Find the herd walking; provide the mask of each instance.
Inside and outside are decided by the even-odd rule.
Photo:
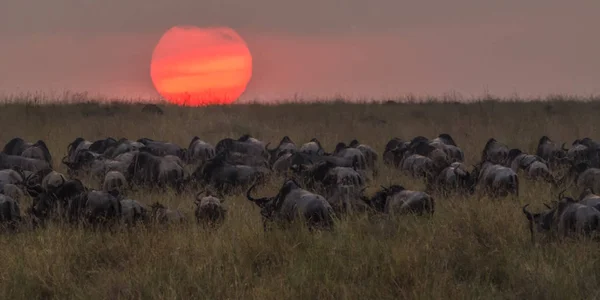
[[[157,202],[149,204],[129,198],[130,192],[137,189],[187,191],[195,191],[195,218],[197,223],[214,227],[226,221],[226,199],[232,195],[245,193],[247,199],[256,205],[266,231],[271,224],[284,224],[299,220],[311,228],[333,229],[339,216],[358,213],[394,215],[413,214],[433,217],[437,201],[452,194],[486,196],[490,199],[518,198],[521,184],[532,180],[539,181],[560,192],[558,198],[546,205],[548,210],[535,213],[526,205],[522,208],[532,237],[537,233],[561,236],[577,234],[594,235],[600,231],[600,196],[593,191],[600,191],[600,143],[589,138],[575,139],[568,148],[546,136],[540,138],[535,153],[528,153],[491,138],[483,146],[479,162],[471,166],[465,165],[465,154],[450,135],[444,133],[432,139],[420,135],[411,139],[391,138],[380,155],[373,147],[355,140],[338,143],[331,153],[326,151],[316,137],[303,144],[297,144],[287,135],[274,147],[249,135],[223,139],[214,145],[195,136],[186,148],[173,143],[143,138],[136,140],[108,138],[94,141],[78,138],[66,146],[66,154],[60,161],[66,168],[64,175],[55,169],[54,159],[44,141],[30,142],[15,137],[6,144],[0,154],[0,222],[3,228],[14,230],[28,225],[45,227],[50,221],[95,226],[134,226],[146,223],[185,223],[189,218],[183,213]],[[424,191],[410,190],[397,183],[381,187],[371,197],[365,194],[366,189],[380,173],[381,164],[385,164],[407,175],[425,181]],[[284,180],[275,194],[259,196],[258,188],[278,177]],[[576,197],[564,196],[565,191],[573,187],[581,193]],[[31,205],[26,208],[20,207],[26,197],[32,198]],[[96,182],[98,189],[90,188]]]

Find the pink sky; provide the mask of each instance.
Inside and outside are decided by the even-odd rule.
[[[468,97],[481,95],[485,92],[501,96],[544,96],[550,94],[600,94],[600,41],[597,36],[600,20],[595,15],[600,9],[599,1],[581,1],[571,4],[565,2],[533,0],[524,3],[512,0],[497,4],[460,0],[450,6],[441,1],[428,1],[429,5],[398,1],[374,1],[368,7],[363,2],[348,0],[341,9],[327,2],[304,0],[302,6],[267,0],[258,0],[251,3],[231,0],[201,5],[191,1],[179,1],[177,5],[164,1],[131,0],[123,4],[74,4],[66,0],[52,1],[53,5],[28,1],[8,0],[8,11],[0,9],[0,93],[82,91],[116,97],[156,97],[149,75],[152,50],[163,32],[174,25],[231,26],[244,38],[253,56],[253,77],[241,101],[254,99],[267,100],[301,96],[308,98],[340,95],[356,98],[396,97],[408,94],[433,95],[456,92]],[[37,4],[45,14],[37,16],[27,6]],[[195,17],[189,10],[197,12]]]

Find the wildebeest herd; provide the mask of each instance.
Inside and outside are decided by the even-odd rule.
[[[128,198],[129,191],[142,188],[151,190],[196,191],[194,217],[198,224],[214,227],[224,223],[227,213],[224,200],[233,194],[245,193],[247,199],[258,206],[265,231],[272,224],[283,225],[299,219],[310,228],[333,229],[337,219],[347,214],[390,215],[412,214],[430,216],[434,214],[436,200],[454,194],[468,197],[485,195],[492,199],[519,198],[519,186],[524,179],[541,181],[558,190],[563,190],[556,201],[546,204],[548,211],[532,214],[526,204],[522,209],[528,221],[532,237],[537,232],[566,236],[574,233],[590,235],[600,231],[600,196],[594,194],[600,187],[600,143],[588,138],[574,140],[568,149],[545,136],[540,138],[535,153],[527,153],[491,138],[483,146],[480,161],[472,166],[465,165],[463,151],[448,133],[432,139],[421,136],[410,139],[394,138],[388,141],[381,156],[371,147],[356,140],[338,143],[332,152],[327,152],[316,137],[301,146],[285,135],[276,147],[245,134],[237,139],[226,138],[213,145],[197,137],[193,138],[187,148],[172,143],[143,138],[136,140],[107,138],[93,141],[77,138],[65,148],[66,154],[61,161],[68,171],[64,175],[54,169],[53,158],[44,141],[28,142],[20,138],[10,139],[0,154],[0,221],[5,229],[16,230],[25,226],[42,227],[51,222],[98,227],[131,226],[150,223],[187,223],[187,217],[179,210],[166,207],[158,201],[150,205]],[[409,176],[425,181],[425,191],[409,190],[398,184],[383,186],[369,198],[364,191],[378,174],[380,156],[382,162]],[[258,197],[256,188],[273,180],[277,176],[284,179],[277,194]],[[564,190],[575,187],[582,191],[578,198],[564,196]],[[33,203],[22,212],[21,201],[29,196]],[[91,185],[97,184],[97,190],[86,186],[82,180]]]

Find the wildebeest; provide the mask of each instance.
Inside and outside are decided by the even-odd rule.
[[[256,156],[260,156],[264,158],[268,159],[269,154],[262,142],[257,141],[253,138],[244,136],[237,140],[226,138],[221,140],[215,145],[215,149],[216,153],[229,152],[236,152],[249,155]]]
[[[106,174],[102,183],[102,190],[112,195],[117,198],[120,198],[123,194],[124,191],[128,185],[128,183],[125,177],[121,172],[117,171],[110,171],[106,173]]]
[[[506,164],[511,167],[514,172],[518,173],[519,170],[523,170],[525,173],[527,178],[532,179],[543,179],[552,184],[557,185],[557,182],[549,167],[547,162],[537,155],[533,155],[524,153],[519,149],[511,149],[508,155]]]
[[[175,144],[170,142],[157,141],[147,138],[141,138],[137,142],[144,144],[146,152],[148,152],[156,156],[163,156],[170,155],[178,157],[184,160],[186,155],[186,150]]]
[[[485,145],[481,157],[481,161],[487,161],[496,164],[501,165],[505,165],[508,156],[509,150],[508,146],[504,144],[499,142],[495,138],[490,138]]]
[[[450,162],[464,162],[464,154],[463,150],[458,147],[454,140],[450,135],[446,133],[438,134],[438,137],[430,141],[429,144],[430,145],[445,152]]]
[[[8,142],[3,149],[2,153],[36,159],[45,161],[51,165],[52,163],[52,157],[49,150],[44,141],[39,140],[35,143],[29,143],[20,138],[14,138]]]
[[[161,224],[180,224],[186,222],[186,218],[184,214],[180,210],[174,209],[170,209],[158,202],[154,202],[151,206],[151,210],[150,219],[154,222]]]
[[[304,189],[294,180],[286,180],[280,189],[277,195],[272,197],[254,198],[250,195],[256,184],[252,185],[246,193],[247,199],[251,201],[260,207],[263,220],[263,227],[266,231],[268,222],[292,222],[299,218],[306,223],[310,229],[317,228],[333,228],[335,214],[332,207],[323,196],[312,193]]]
[[[164,113],[164,112],[159,106],[155,104],[150,103],[145,105],[144,105],[141,111],[144,113],[159,115],[163,115]]]
[[[560,161],[566,157],[566,151],[562,150],[560,146],[559,146],[547,136],[543,135],[540,139],[537,146],[536,155],[546,161],[550,164],[554,166]]]
[[[407,147],[409,143],[405,141],[400,138],[395,137],[390,140],[386,145],[382,156],[385,164],[397,166],[399,162],[395,160],[396,155],[395,155],[394,151],[401,150],[401,148],[406,147]]]
[[[287,154],[292,154],[298,151],[298,149],[295,143],[288,136],[284,136],[279,143],[279,145],[275,148],[270,149],[266,147],[270,157],[270,164],[274,164],[282,155]]]
[[[412,140],[409,146],[401,149],[397,148],[394,152],[397,157],[395,159],[398,163],[399,168],[406,173],[418,178],[425,178],[427,182],[432,182],[444,168],[451,165],[445,152],[431,145],[425,140],[416,138]]]
[[[452,192],[467,193],[473,192],[474,180],[466,166],[462,163],[458,162],[454,162],[440,172],[436,177],[434,181],[428,183],[428,191],[433,190],[437,190],[446,193]]]
[[[4,226],[6,228],[10,229],[14,229],[18,226],[21,221],[21,214],[19,204],[16,200],[4,194],[0,194],[0,226]]]
[[[14,184],[5,184],[1,186],[0,187],[0,194],[6,195],[7,196],[13,199],[19,203],[25,197],[25,193],[22,188]]]
[[[346,159],[353,162],[353,167],[362,170],[366,170],[368,167],[366,158],[362,151],[356,148],[352,148],[348,146],[344,143],[338,143],[332,155],[335,156]]]
[[[564,175],[565,176],[558,181],[562,184],[568,185],[574,183],[578,187],[583,189],[587,188],[591,188],[593,190],[600,190],[600,168],[596,168],[592,167],[586,162],[582,162],[573,166],[569,169],[568,173]]]
[[[212,158],[216,155],[215,148],[211,144],[200,139],[199,137],[195,136],[191,141],[188,147],[186,155],[186,161],[189,163],[199,163],[197,162],[203,163]]]
[[[498,164],[493,163],[489,161],[485,161],[476,165],[472,173],[475,182],[487,193],[494,197],[504,197],[510,194],[518,197],[519,191],[519,182],[518,175],[511,168]]]
[[[379,191],[371,198],[363,197],[363,200],[376,210],[376,211],[392,215],[399,214],[413,214],[422,215],[424,214],[433,215],[435,210],[435,202],[434,198],[425,192],[408,190],[400,185],[392,185],[388,187],[384,187]]]
[[[323,155],[325,152],[319,140],[313,137],[310,141],[300,146],[299,152],[309,154]]]
[[[363,175],[353,168],[345,167],[338,167],[333,162],[324,161],[310,166],[296,165],[292,168],[300,178],[310,186],[312,187],[316,183],[320,184],[326,189],[328,189],[340,185],[351,185],[359,188],[364,186],[366,180]]]
[[[200,167],[192,174],[192,178],[206,184],[211,185],[221,192],[229,191],[234,187],[251,185],[250,184],[264,180],[269,173],[269,170],[265,168],[233,164],[227,161],[227,152],[221,152]]]
[[[371,209],[369,205],[362,200],[363,193],[365,188],[361,188],[353,185],[337,185],[328,191],[327,200],[329,202],[333,209],[336,214],[347,213],[358,213],[368,211]]]
[[[377,173],[377,167],[378,155],[376,151],[368,145],[362,144],[357,140],[355,139],[350,142],[348,146],[352,148],[355,148],[362,152],[362,153],[366,160],[366,162],[368,169],[372,170],[374,175],[378,174]]]
[[[586,138],[576,140],[572,143],[572,147],[570,149],[566,149],[563,144],[562,148],[566,153],[566,159],[564,159],[572,164],[570,165],[576,165],[581,163],[585,163],[592,167],[596,168],[600,168],[600,144],[592,139],[586,137]]]
[[[592,189],[590,188],[585,188],[583,192],[579,195],[578,203],[589,206],[591,206],[599,210],[600,210],[600,195],[596,195]]]
[[[146,222],[148,218],[148,210],[146,206],[135,200],[129,199],[120,200],[121,206],[121,221],[126,224],[130,226],[140,222]]]
[[[521,209],[529,221],[529,227],[532,241],[535,241],[534,232],[544,232],[554,234],[558,234],[559,237],[566,237],[573,234],[582,234],[586,235],[597,234],[600,229],[600,211],[593,207],[582,204],[569,197],[563,197],[561,192],[559,196],[559,201],[555,207],[548,207],[549,210],[539,213],[532,213],[527,210],[528,204]]]
[[[178,159],[169,158],[169,156],[162,157],[153,155],[153,154],[141,151],[135,154],[128,168],[126,178],[128,183],[144,186],[155,187],[162,187],[169,186],[180,190],[183,188],[184,180],[184,170]]]
[[[5,184],[14,184],[19,185],[24,184],[26,177],[20,169],[4,169],[0,170],[0,186],[4,185]]]
[[[51,169],[51,165],[45,160],[38,159],[25,157],[18,155],[11,155],[4,153],[0,153],[0,169],[3,169],[20,168],[18,169],[34,172],[45,169]]]
[[[205,196],[201,195],[205,192],[199,192],[196,196],[195,205],[196,203],[195,216],[198,224],[204,224],[210,226],[218,226],[222,224],[225,220],[226,214],[227,209],[223,205],[224,201],[214,196],[208,191]]]

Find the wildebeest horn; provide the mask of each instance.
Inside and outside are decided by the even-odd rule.
[[[565,147],[565,145],[566,143],[563,143],[561,147],[561,148],[563,151],[567,151],[570,150]]]
[[[386,192],[390,191],[388,190],[390,189],[382,185],[379,186]]]
[[[545,207],[546,206],[548,209],[552,209],[552,208],[549,204],[545,203],[543,203]]]
[[[201,191],[196,194],[196,199],[198,199],[202,194],[206,192],[207,191],[203,190]]]
[[[567,189],[565,189],[561,191],[558,196],[558,201],[560,201],[564,198],[564,194],[566,190]]]
[[[247,191],[246,195],[247,199],[253,202],[256,202],[258,199],[253,198],[251,195],[252,190],[254,189],[257,184],[258,183],[256,183],[252,185]]]
[[[265,149],[270,152],[272,152],[278,149],[276,148],[278,147],[271,149],[269,149],[269,144],[270,146],[271,142],[269,142],[265,145]]]
[[[528,208],[529,204],[527,204],[522,207],[523,214],[524,213],[526,215],[529,220],[531,220],[533,215],[532,213],[528,211],[527,206]]]

